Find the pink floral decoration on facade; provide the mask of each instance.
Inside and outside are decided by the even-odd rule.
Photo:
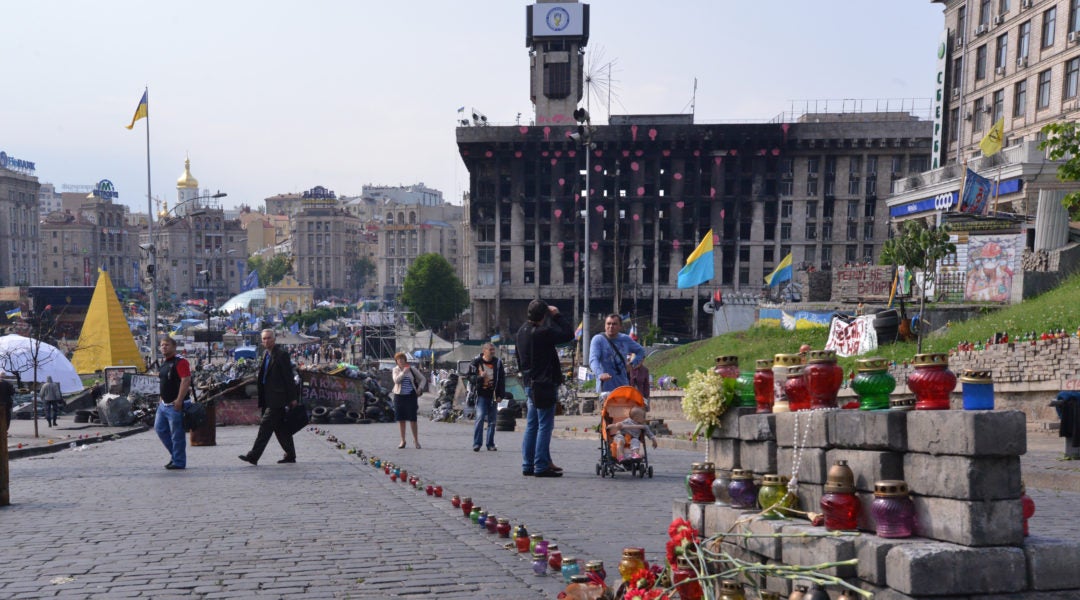
[[[648,131],[649,138],[654,142],[657,136],[657,130],[654,128],[650,128],[649,133]]]

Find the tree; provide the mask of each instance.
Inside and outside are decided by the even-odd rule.
[[[904,222],[899,236],[888,240],[883,244],[880,259],[881,264],[901,265],[913,272],[922,272],[923,278],[920,295],[920,316],[924,309],[926,297],[926,290],[932,286],[936,276],[936,267],[939,260],[957,251],[955,245],[949,241],[949,234],[947,228],[928,227],[922,220],[910,220]],[[917,351],[922,352],[922,336],[923,328],[919,328],[917,335]]]
[[[429,253],[418,256],[406,274],[400,302],[414,312],[420,321],[429,325],[442,323],[455,318],[469,306],[468,294],[449,262],[439,254]]]
[[[253,256],[248,259],[248,267],[249,271],[257,271],[260,284],[265,287],[281,281],[291,268],[291,261],[287,254],[276,254],[268,260],[260,256]]]
[[[358,289],[362,290],[366,288],[369,280],[376,275],[376,266],[374,262],[370,257],[362,256],[355,261],[351,267],[351,272],[353,284],[353,289]]]
[[[1039,145],[1040,150],[1048,150],[1048,157],[1052,160],[1064,160],[1062,164],[1058,166],[1057,173],[1058,179],[1063,182],[1069,182],[1080,181],[1080,129],[1077,122],[1059,122],[1046,124],[1041,131],[1045,138]],[[1062,204],[1070,213],[1070,220],[1080,219],[1080,191],[1074,191],[1063,197]]]

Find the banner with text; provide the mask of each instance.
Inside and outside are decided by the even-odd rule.
[[[856,318],[850,323],[838,318],[833,319],[825,349],[835,351],[838,356],[845,357],[867,354],[877,348],[876,332],[873,326],[874,315],[866,315]]]

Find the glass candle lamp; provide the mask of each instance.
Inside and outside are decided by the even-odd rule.
[[[968,410],[992,410],[994,406],[994,387],[991,370],[964,370],[959,380],[962,386],[963,409]]]
[[[731,500],[730,504],[732,508],[743,509],[750,509],[756,507],[757,502],[758,490],[753,478],[753,472],[748,470],[740,469],[732,469],[731,479],[728,489],[728,493]]]
[[[804,365],[796,365],[789,368],[787,376],[784,385],[784,393],[789,403],[789,407],[791,412],[807,410],[811,409],[811,403]]]
[[[889,361],[881,357],[869,357],[856,360],[856,374],[852,382],[851,386],[858,396],[861,410],[886,410],[890,408],[890,395],[896,387],[895,379],[888,370]]]
[[[910,537],[914,531],[914,506],[909,494],[907,485],[904,481],[894,480],[884,480],[875,483],[874,498],[871,508],[872,514],[876,522],[876,533],[879,537],[892,538],[903,538]]]
[[[723,378],[737,379],[739,375],[739,361],[738,356],[734,355],[717,356],[715,363],[714,371]]]
[[[837,408],[837,395],[843,380],[843,368],[837,364],[836,352],[829,350],[810,350],[807,355],[807,363],[804,369],[811,409]]]
[[[686,482],[690,497],[690,500],[696,503],[711,503],[716,501],[711,488],[715,478],[714,464],[711,462],[697,462],[691,464],[691,470],[687,477]]]
[[[907,378],[907,386],[915,395],[915,410],[946,410],[950,408],[949,397],[955,387],[957,380],[956,376],[948,368],[948,355],[943,353],[916,354],[912,362],[914,370]]]
[[[618,565],[618,570],[623,581],[629,582],[634,573],[641,569],[645,568],[646,565],[644,557],[644,548],[638,547],[627,547],[623,549],[622,557]]]
[[[572,577],[580,574],[580,567],[576,558],[574,557],[564,557],[561,562],[560,570],[565,583],[570,583]]]
[[[771,413],[774,400],[774,386],[773,361],[766,359],[756,361],[756,369],[754,373],[753,383],[756,408],[756,413]]]
[[[797,507],[798,499],[788,491],[788,477],[776,474],[765,474],[762,479],[762,484],[758,492],[758,506],[763,510],[762,517],[766,519],[782,519],[787,517],[785,509]]]
[[[846,530],[856,530],[858,515],[860,511],[860,502],[855,493],[854,480],[854,474],[845,460],[838,460],[829,470],[822,498],[820,504],[824,517],[826,529],[831,531]]]

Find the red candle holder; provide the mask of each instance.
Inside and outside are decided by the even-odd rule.
[[[433,490],[435,498],[436,497],[437,497],[441,498],[443,494],[443,490],[442,486],[435,485]]]
[[[838,365],[835,352],[827,350],[813,350],[808,353],[808,363],[804,368],[811,409],[832,408],[837,408],[837,394],[843,382],[843,368]]]
[[[455,494],[455,495],[452,496],[450,501],[453,508],[460,508],[461,504],[461,500],[459,496]]]
[[[468,518],[471,512],[473,505],[472,499],[469,497],[465,497],[461,499],[460,507],[465,517]]]
[[[425,487],[425,493],[431,497],[434,493],[434,487],[430,484]]]
[[[802,365],[789,366],[787,378],[784,384],[784,394],[788,401],[790,411],[810,410],[811,405],[804,368]]]
[[[766,359],[757,360],[753,381],[756,409],[756,413],[771,413],[774,400],[774,386],[775,378],[772,370],[774,361]]]
[[[907,386],[915,395],[915,410],[946,410],[950,408],[950,395],[956,385],[957,378],[948,368],[948,355],[941,353],[916,354],[912,362],[914,370],[907,378]]]

